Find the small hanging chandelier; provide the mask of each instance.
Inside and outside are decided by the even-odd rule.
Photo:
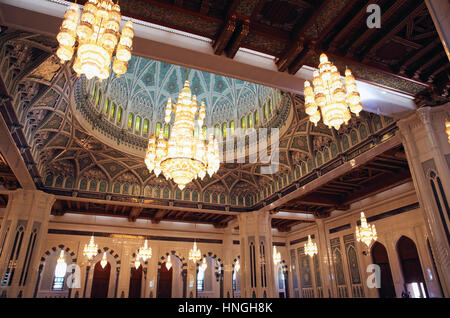
[[[201,252],[197,247],[196,243],[194,240],[194,244],[192,249],[190,249],[189,254],[189,260],[192,260],[194,263],[201,259]]]
[[[305,254],[310,255],[308,256],[312,257],[319,252],[318,251],[317,244],[312,242],[311,236],[309,234],[308,237],[308,242],[304,244],[304,248]]]
[[[206,258],[204,256],[201,266],[201,268],[204,272],[207,268],[207,265]]]
[[[321,54],[320,59],[319,70],[313,73],[313,80],[314,90],[309,81],[305,81],[304,85],[305,103],[305,110],[309,117],[310,121],[316,125],[321,118],[322,114],[324,124],[330,128],[334,127],[337,131],[343,123],[347,124],[351,117],[350,111],[358,116],[362,108],[360,96],[357,90],[355,79],[350,70],[346,68],[345,75],[345,79],[346,91],[344,88],[338,69],[330,62],[325,54]]]
[[[152,251],[151,247],[148,246],[148,241],[146,240],[145,239],[144,246],[139,249],[138,252],[136,259],[137,259],[141,258],[144,262],[151,258],[152,256]]]
[[[281,262],[281,256],[280,252],[277,251],[276,246],[273,246],[273,260],[275,265],[276,265]]]
[[[84,74],[89,79],[97,77],[101,80],[108,78],[114,53],[115,55],[112,68],[118,77],[127,71],[128,62],[131,58],[131,51],[134,34],[132,21],[127,21],[120,35],[119,31],[121,19],[120,6],[112,2],[112,0],[89,0],[85,3],[81,17],[77,3],[71,4],[66,12],[59,32],[57,36],[57,40],[59,44],[56,54],[60,59],[62,63],[71,60],[75,51],[75,46],[78,41],[77,52],[73,67],[78,76]]]
[[[446,127],[446,132],[448,137],[448,141],[450,144],[450,121],[448,120],[446,120],[446,125],[445,123]]]
[[[368,247],[369,247],[372,241],[376,241],[377,239],[377,234],[376,230],[375,225],[372,225],[368,224],[365,216],[364,212],[361,212],[360,221],[361,219],[361,225],[360,227],[356,226],[356,237],[358,242],[362,242]]]
[[[218,171],[220,164],[218,141],[211,135],[206,143],[202,128],[203,122],[206,116],[206,108],[203,101],[200,107],[197,106],[197,100],[195,95],[191,97],[191,91],[189,87],[189,81],[186,80],[184,87],[178,97],[178,102],[174,105],[169,97],[165,113],[165,123],[169,126],[171,119],[171,115],[174,111],[174,120],[169,138],[165,140],[164,131],[161,127],[157,141],[154,134],[149,140],[145,161],[147,167],[150,172],[154,171],[157,177],[162,171],[164,176],[167,180],[172,179],[178,186],[182,190],[195,178],[203,179],[207,172],[211,176]],[[194,136],[195,119],[198,114],[198,134]]]
[[[100,263],[101,267],[104,269],[106,266],[108,262],[107,259],[106,252],[104,252],[103,255],[102,259]]]
[[[239,259],[237,260],[236,261],[234,268],[237,273],[240,269],[240,266]]]
[[[63,250],[61,250],[60,254],[57,260],[57,264],[55,270],[55,277],[63,277],[66,275],[67,265],[65,261],[65,254]]]
[[[167,270],[169,271],[172,266],[172,264],[170,254],[168,257],[168,260],[165,264]]]
[[[83,255],[85,256],[90,260],[96,255],[98,254],[98,246],[94,241],[94,236],[92,235],[90,239],[89,245],[85,244],[85,246],[83,250]]]

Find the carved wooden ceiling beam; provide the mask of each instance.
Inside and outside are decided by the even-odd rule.
[[[337,53],[339,43],[343,41],[348,34],[357,24],[361,23],[361,21],[365,20],[367,15],[367,7],[368,3],[365,3],[360,9],[356,15],[354,15],[352,19],[347,23],[345,25],[343,28],[341,28],[331,41],[328,46],[329,51],[336,53]],[[373,0],[375,1],[370,1],[371,4],[378,4],[383,1],[381,0]]]
[[[354,58],[356,54],[356,50],[371,36],[376,32],[380,30],[379,29],[373,28],[367,28],[367,29],[358,39],[354,41],[352,45],[348,48],[346,56],[348,57],[352,57]],[[381,18],[382,24],[387,23],[389,20],[398,10],[405,2],[407,0],[397,0],[399,1],[395,1],[393,5],[387,10],[383,13]]]
[[[368,50],[366,54],[364,54],[363,63],[369,61],[370,57],[374,55],[377,50],[382,47],[385,43],[393,38],[409,21],[421,13],[425,10],[427,10],[425,3],[426,2],[422,2],[411,12],[408,14],[387,33]],[[383,19],[382,17],[382,23],[386,23]],[[400,2],[402,1],[397,1]]]

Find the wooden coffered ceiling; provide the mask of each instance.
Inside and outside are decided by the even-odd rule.
[[[326,52],[341,70],[347,66],[351,67],[357,77],[384,87],[388,87],[416,95],[421,91],[421,96],[426,92],[445,99],[449,88],[449,63],[430,15],[424,1],[412,0],[158,0],[121,0],[122,15],[210,38],[215,53],[233,58],[239,48],[247,48],[275,56],[278,71],[294,74],[304,65],[315,67],[319,64],[319,53]],[[381,9],[381,29],[368,29],[366,21],[369,15],[366,8],[370,4],[378,4]]]
[[[297,197],[278,207],[274,211],[275,218],[278,211],[298,213],[306,213],[313,214],[319,218],[328,217],[333,210],[350,210],[350,204],[376,194],[390,189],[411,180],[411,176],[403,147],[400,145],[389,150],[375,157],[369,161],[341,175],[336,175],[335,178],[305,194]]]

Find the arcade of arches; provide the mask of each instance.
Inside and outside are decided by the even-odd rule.
[[[0,2],[0,297],[71,298],[274,298],[396,298],[408,295],[418,298],[450,297],[450,143],[444,125],[450,119],[448,51],[448,18],[435,25],[450,5],[444,1],[381,1],[392,33],[367,32],[358,20],[365,14],[365,1],[339,1],[349,5],[340,8],[330,0],[315,1],[321,6],[298,5],[292,1],[260,1],[211,1],[132,1],[123,1],[123,14],[136,20],[136,46],[126,74],[118,78],[113,74],[103,82],[76,76],[70,63],[61,64],[55,56],[63,1],[41,0],[47,9],[43,10],[32,0],[25,0],[18,4],[13,1]],[[223,162],[216,174],[190,182],[182,191],[172,181],[148,172],[143,160],[149,136],[155,132],[170,136],[170,127],[164,124],[164,109],[168,98],[175,100],[187,76],[199,101],[205,101],[207,114],[203,126],[193,133],[202,134],[208,127],[218,140],[236,139],[239,133],[264,128],[279,132],[278,146],[270,145],[269,156],[278,162],[272,175],[261,173],[268,162],[251,161],[252,143],[244,138],[244,161]],[[346,64],[355,72],[364,110],[337,130],[320,123],[313,125],[306,114],[303,81],[310,79],[320,51],[326,52],[342,73]],[[362,210],[377,230],[378,238],[368,247],[354,235]],[[90,261],[82,251],[93,235],[98,249]],[[152,250],[152,257],[144,261],[137,256],[146,239]],[[312,257],[304,252],[309,235],[319,251]],[[197,263],[188,259],[194,241],[202,253]],[[287,21],[280,23],[270,10],[279,10]],[[273,246],[280,254],[280,260],[274,263]],[[291,42],[289,34],[297,34],[301,42]],[[31,22],[35,19],[47,21],[38,27]],[[146,22],[160,24],[168,28],[154,28]],[[298,19],[286,13],[291,10],[298,13]],[[378,286],[373,286],[373,268]],[[405,52],[391,57],[391,51]],[[164,42],[166,34],[174,43]],[[179,48],[189,42],[193,47]],[[439,28],[446,24],[447,33]]]

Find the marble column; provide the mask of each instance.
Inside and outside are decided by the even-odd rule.
[[[333,286],[331,278],[332,278],[330,269],[331,265],[329,254],[327,240],[328,242],[324,220],[320,218],[316,218],[317,230],[318,236],[316,241],[318,249],[318,255],[320,262],[320,269],[322,274],[322,278],[324,287],[324,297],[333,297],[333,292],[332,290]]]
[[[0,231],[0,273],[1,277],[0,288],[1,293],[6,292],[7,297],[12,298],[16,298],[20,294],[24,297],[33,297],[34,290],[38,276],[38,269],[44,242],[47,237],[49,218],[53,204],[55,200],[54,196],[37,190],[27,190],[19,189],[10,193],[5,213]]]
[[[254,298],[277,297],[275,290],[273,252],[271,225],[271,218],[269,212],[265,211],[254,211],[256,212],[241,213],[238,218],[239,222],[241,274],[241,297],[246,298]]]
[[[414,184],[426,225],[427,231],[440,280],[445,297],[450,297],[450,235],[450,211],[449,207],[450,195],[450,145],[445,130],[445,120],[450,117],[450,102],[445,105],[437,107],[422,107],[408,117],[399,121],[398,124],[403,144],[404,145]]]
[[[228,226],[225,230],[223,241],[224,259],[223,261],[224,265],[224,275],[223,279],[224,293],[224,298],[228,298],[227,294],[231,298],[233,294],[232,278],[233,270],[232,266],[233,260],[232,250],[233,248],[232,227]]]

